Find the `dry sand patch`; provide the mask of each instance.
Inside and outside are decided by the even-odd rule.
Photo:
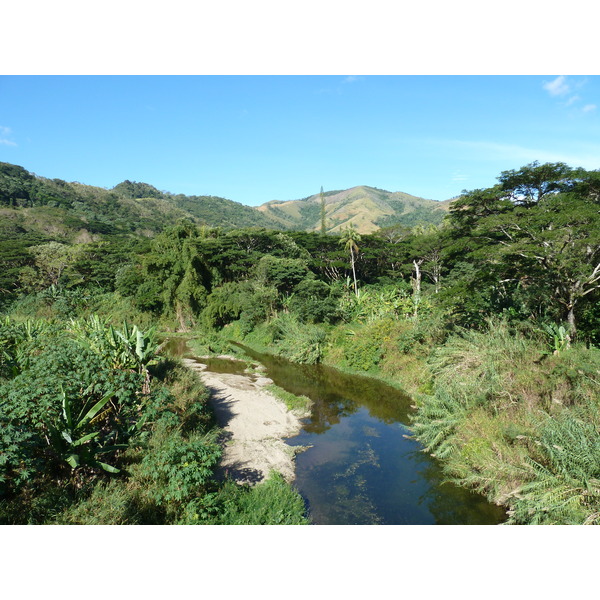
[[[192,359],[182,359],[186,366],[198,372],[211,394],[211,402],[220,427],[224,430],[224,453],[221,460],[221,469],[239,483],[256,483],[267,478],[271,470],[279,471],[289,483],[295,478],[294,459],[299,448],[290,446],[283,440],[300,432],[302,425],[299,417],[288,409],[283,402],[263,388],[273,381],[265,377],[260,377],[254,380],[245,375],[214,373],[206,370],[206,366]]]

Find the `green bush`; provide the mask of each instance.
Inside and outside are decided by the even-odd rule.
[[[254,276],[265,286],[273,287],[281,294],[290,294],[295,287],[307,278],[309,271],[305,260],[294,258],[283,258],[267,254],[260,259],[254,270]]]
[[[444,345],[433,352],[429,365],[434,381],[432,393],[417,397],[417,412],[413,419],[412,430],[428,452],[445,459],[444,468],[456,482],[487,494],[491,501],[505,503],[510,509],[510,523],[597,523],[600,512],[600,455],[597,450],[600,433],[600,414],[598,373],[600,369],[600,351],[576,345],[549,355],[546,340],[539,335],[532,339],[503,321],[491,319],[487,332],[467,331],[450,337]]]
[[[178,507],[191,501],[198,496],[202,496],[214,482],[214,470],[221,455],[221,448],[216,442],[216,431],[203,434],[191,434],[187,439],[161,422],[153,434],[148,450],[137,468],[136,476],[147,490],[147,494],[157,505],[166,504]]]
[[[322,326],[299,323],[293,315],[283,314],[271,321],[268,326],[272,336],[273,346],[271,350],[277,354],[293,362],[308,364],[315,364],[320,362],[323,356],[326,333]]]
[[[253,487],[247,486],[240,486],[232,482],[227,482],[220,492],[217,501],[222,507],[221,511],[214,517],[207,519],[207,524],[236,525],[289,525],[308,524],[304,502],[296,490],[286,482],[280,474],[272,472],[267,480]]]
[[[117,364],[93,343],[94,335],[101,337],[105,332],[98,321],[98,331],[81,329],[76,340],[73,332],[63,325],[29,321],[18,325],[5,320],[0,329],[0,337],[5,348],[4,380],[0,380],[0,422],[3,431],[0,470],[1,490],[5,503],[0,520],[7,523],[14,517],[18,522],[43,521],[49,516],[40,512],[48,504],[44,499],[63,491],[63,499],[73,497],[92,482],[105,476],[104,472],[116,473],[124,450],[139,432],[141,407],[148,396],[147,381],[143,371],[131,369],[132,364]],[[19,515],[9,508],[19,503],[24,504]]]
[[[540,423],[539,435],[534,442],[539,446],[535,449],[542,455],[538,460],[530,459],[535,473],[535,478],[523,485],[511,511],[510,523],[522,524],[600,524],[600,453],[597,448],[600,437],[600,422],[590,423],[572,415],[564,413],[555,418],[547,417]]]
[[[277,293],[273,288],[266,288],[250,281],[226,283],[213,290],[207,299],[206,306],[201,313],[201,321],[204,326],[213,329],[219,329],[239,319],[242,314],[245,321],[249,326],[249,330],[258,323],[265,320],[273,310],[276,303]]]
[[[332,323],[339,319],[338,300],[338,295],[335,289],[331,287],[324,282],[318,280],[306,279],[297,285],[294,289],[293,294],[289,300],[289,308],[303,323]]]

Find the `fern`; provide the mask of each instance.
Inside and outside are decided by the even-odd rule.
[[[450,393],[445,388],[437,389],[434,396],[428,397],[426,402],[419,409],[418,414],[411,427],[416,437],[424,447],[424,450],[440,458],[445,458],[457,450],[453,436],[457,428],[466,417],[467,402],[463,399],[458,398]]]
[[[545,417],[541,427],[538,442],[541,460],[530,459],[535,474],[534,479],[522,486],[521,497],[515,503],[513,514],[510,522],[517,523],[550,524],[571,524],[596,523],[600,522],[600,432],[597,426],[565,414],[557,418]]]

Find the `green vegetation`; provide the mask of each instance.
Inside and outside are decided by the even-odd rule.
[[[227,214],[223,204],[165,194],[146,184],[127,182],[94,195],[84,186],[40,179],[15,166],[2,164],[0,251],[3,322],[0,328],[1,512],[3,522],[217,523],[304,522],[298,496],[276,477],[256,488],[239,488],[213,477],[220,450],[201,383],[174,362],[156,356],[153,330],[188,332],[201,352],[231,352],[230,339],[305,364],[322,363],[380,378],[410,392],[414,396],[413,433],[427,451],[440,458],[449,478],[509,508],[510,523],[599,523],[600,506],[599,436],[600,432],[600,174],[563,164],[533,164],[501,174],[495,187],[466,192],[452,204],[444,220],[390,226],[380,230],[342,229],[329,212],[334,192],[325,193],[329,233],[323,236],[320,195],[305,199],[316,232],[279,231],[241,222],[236,229],[213,226],[192,205]],[[134,211],[145,203],[156,203],[147,214],[160,221],[148,238],[135,223]],[[155,216],[162,202],[193,217],[163,227],[168,219]],[[82,224],[93,220],[113,229],[82,236]],[[269,213],[282,226],[290,207],[271,203]],[[372,203],[389,201],[385,191],[368,188]],[[416,204],[398,197],[405,209]]]
[[[118,329],[96,317],[62,324],[29,320],[21,323],[6,317],[0,325],[0,424],[0,522],[4,524],[49,523],[108,524],[136,524],[253,523],[278,523],[305,522],[303,501],[289,486],[276,477],[253,489],[217,480],[215,469],[222,450],[217,442],[218,432],[207,404],[209,393],[195,374],[172,360],[157,355],[153,333],[125,325]]]
[[[289,410],[296,411],[301,414],[309,413],[312,402],[308,397],[295,395],[274,384],[270,384],[265,388],[280,399],[284,401]]]
[[[323,192],[299,200],[275,201],[268,202],[259,207],[260,212],[274,221],[282,228],[292,230],[303,230],[323,233],[338,233],[351,225],[355,226],[359,233],[372,233],[381,227],[387,227],[401,224],[406,227],[412,227],[422,224],[440,225],[448,209],[448,202],[438,202],[417,197],[401,192],[390,192],[367,186],[361,186],[347,190]]]

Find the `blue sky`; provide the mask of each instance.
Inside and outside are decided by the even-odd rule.
[[[145,182],[172,193],[217,195],[253,206],[273,199],[296,199],[326,190],[366,185],[442,200],[458,195],[464,189],[492,186],[501,170],[516,169],[532,161],[561,161],[591,169],[600,169],[600,76],[554,74],[534,76],[377,75],[279,76],[56,76],[46,75],[0,76],[0,161],[15,163],[39,175],[109,188],[126,179]]]

